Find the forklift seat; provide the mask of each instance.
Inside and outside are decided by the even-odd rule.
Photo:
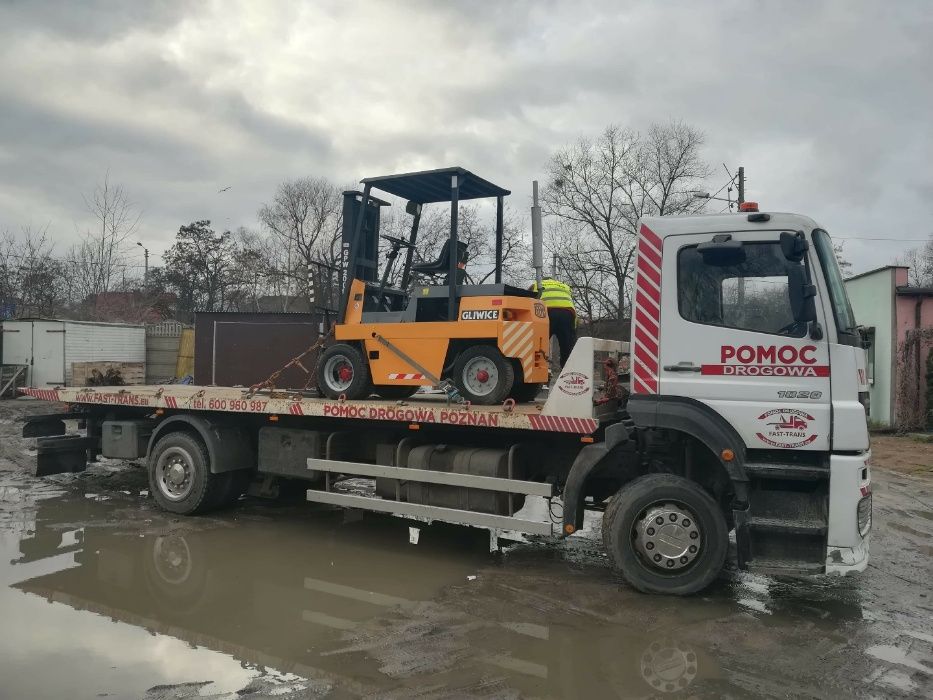
[[[412,271],[420,274],[433,276],[445,274],[449,272],[451,248],[451,242],[449,238],[444,243],[437,260],[429,263],[416,263],[411,266]],[[458,263],[464,264],[468,260],[467,243],[458,240],[457,244],[458,256]]]

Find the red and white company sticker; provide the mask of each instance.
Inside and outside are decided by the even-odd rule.
[[[561,374],[557,382],[557,388],[564,393],[573,396],[585,394],[589,389],[589,383],[588,378],[584,373],[572,371]]]
[[[702,375],[718,375],[740,377],[830,377],[830,365],[818,364],[817,347],[811,344],[799,347],[792,345],[774,346],[758,346],[744,345],[740,346],[722,345],[720,364],[701,364]]]
[[[757,419],[763,423],[760,431],[755,434],[763,442],[773,447],[782,448],[797,448],[805,446],[815,441],[818,435],[812,431],[811,423],[816,419],[804,411],[793,409],[773,409],[762,414]]]

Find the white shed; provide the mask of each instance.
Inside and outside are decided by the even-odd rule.
[[[27,385],[37,387],[73,385],[75,362],[82,370],[87,366],[79,363],[131,363],[140,367],[142,371],[138,373],[144,376],[146,338],[144,325],[37,319],[2,321],[2,365],[28,365]]]

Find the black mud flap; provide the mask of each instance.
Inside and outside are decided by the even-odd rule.
[[[65,435],[66,429],[64,421],[56,418],[52,419],[44,416],[42,420],[31,420],[25,423],[22,430],[22,437],[27,438],[54,436],[61,436]]]
[[[22,437],[29,438],[52,436],[64,436],[66,431],[64,420],[75,419],[83,419],[87,417],[87,413],[67,412],[26,416],[21,419],[24,423],[22,430]]]
[[[84,471],[87,466],[87,458],[88,450],[97,446],[97,438],[80,436],[70,436],[39,438],[37,442],[37,452],[35,476],[40,477],[63,473],[72,473]]]
[[[604,441],[585,446],[578,454],[568,475],[562,495],[563,505],[563,521],[560,537],[567,537],[582,528],[585,508],[584,500],[586,480],[595,472],[607,465],[629,439],[628,429],[621,423],[616,423],[606,428]]]

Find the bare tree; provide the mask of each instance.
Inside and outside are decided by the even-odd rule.
[[[908,283],[912,286],[933,287],[933,233],[929,240],[921,247],[910,249],[898,260],[898,264],[908,267]]]
[[[846,259],[844,252],[844,246],[843,242],[838,242],[833,244],[833,248],[837,263],[844,278],[848,278],[852,275],[851,270],[852,266],[851,262]]]
[[[271,203],[262,205],[258,213],[259,222],[278,239],[286,252],[285,273],[289,281],[285,296],[289,298],[294,290],[309,294],[307,270],[311,263],[337,264],[340,256],[342,221],[342,189],[325,178],[307,177],[284,181],[278,188]]]
[[[460,206],[458,217],[458,240],[467,244],[467,276],[472,283],[481,284],[494,279],[495,271],[495,233],[494,214],[485,211],[474,203]],[[530,247],[525,239],[523,223],[513,210],[506,207],[503,218],[503,234],[502,265],[503,281],[526,287],[532,280]],[[420,226],[417,246],[420,259],[436,259],[450,232],[450,207],[434,207],[426,211]],[[393,234],[408,239],[407,229],[402,232]]]
[[[699,211],[704,204],[691,195],[709,174],[709,167],[699,154],[704,138],[701,132],[681,122],[672,121],[665,124],[655,124],[644,134],[614,125],[608,126],[597,139],[584,138],[554,154],[547,165],[548,181],[543,194],[544,210],[552,219],[549,231],[549,247],[559,258],[559,272],[584,300],[594,317],[619,318],[627,314],[638,221],[642,216],[682,214]]]
[[[234,256],[235,263],[242,286],[242,298],[239,310],[261,311],[260,300],[263,296],[285,297],[292,279],[288,272],[287,253],[277,238],[263,235],[257,231],[239,227],[234,234],[234,242],[236,249]]]
[[[102,183],[97,186],[91,195],[84,195],[85,206],[94,219],[94,226],[85,231],[81,242],[70,249],[69,256],[74,265],[73,274],[78,293],[84,298],[110,291],[118,280],[119,271],[125,271],[127,242],[137,231],[141,214],[129,199],[122,185],[111,183],[109,170],[105,175]]]
[[[54,246],[48,232],[48,226],[37,228],[26,225],[18,237],[7,231],[0,234],[0,301],[12,308],[16,316],[51,316],[59,313],[68,297],[64,285],[66,278],[62,263],[53,256]]]

